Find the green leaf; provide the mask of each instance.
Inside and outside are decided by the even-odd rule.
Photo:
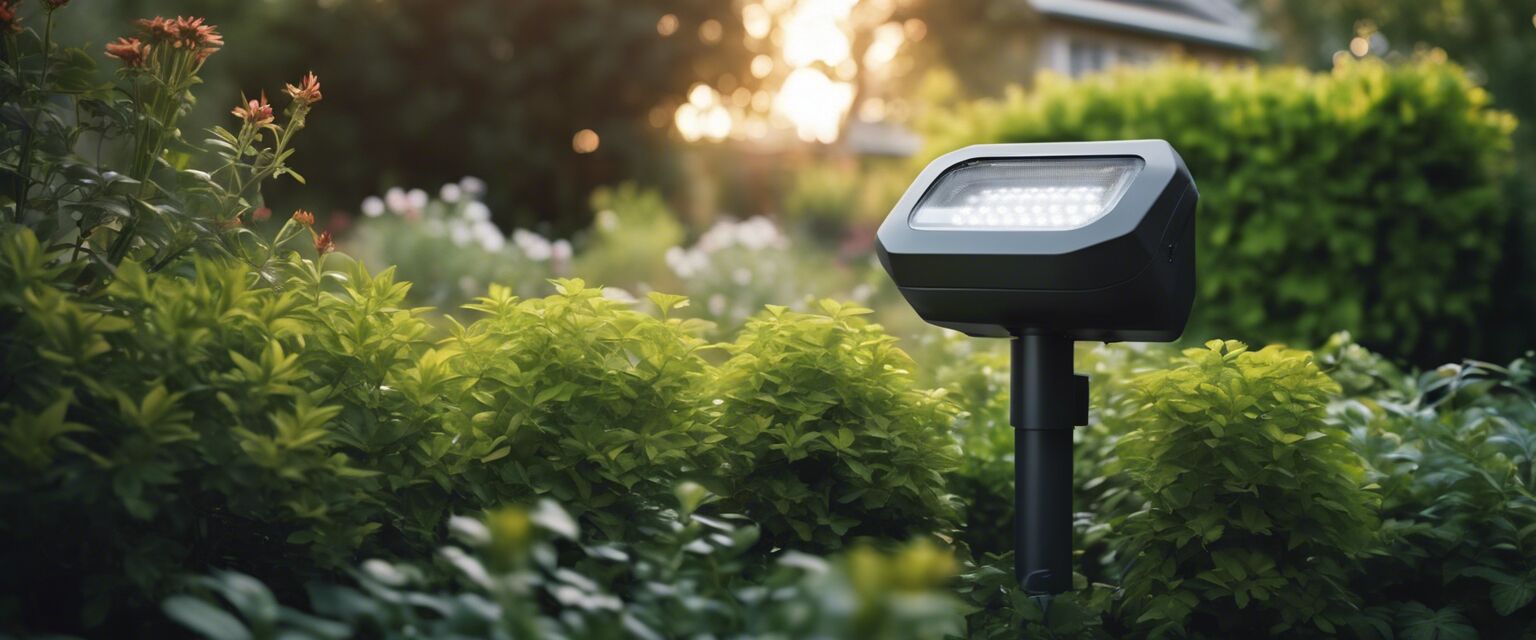
[[[1495,609],[1500,615],[1508,616],[1528,605],[1536,595],[1536,581],[1528,574],[1525,578],[1509,584],[1494,584],[1491,589],[1490,596]]]
[[[169,617],[203,637],[216,640],[244,640],[252,638],[252,634],[237,617],[202,600],[190,596],[176,595],[166,599],[161,607]]]

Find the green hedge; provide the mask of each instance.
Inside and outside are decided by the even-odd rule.
[[[1321,75],[1290,68],[1219,69],[1183,66],[1120,70],[1071,82],[1046,76],[1028,93],[1016,92],[1004,100],[970,105],[933,121],[930,138],[934,155],[969,143],[1156,138],[1169,140],[1185,159],[1200,188],[1198,297],[1189,336],[1231,335],[1258,342],[1281,340],[1315,345],[1337,330],[1349,330],[1371,347],[1420,362],[1439,362],[1483,349],[1479,328],[1489,315],[1503,312],[1490,282],[1505,253],[1511,210],[1502,200],[1500,180],[1508,168],[1513,117],[1489,107],[1489,97],[1457,66],[1429,58],[1391,66],[1380,61],[1350,62]]]

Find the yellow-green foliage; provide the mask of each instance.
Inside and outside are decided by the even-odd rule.
[[[774,311],[741,338],[717,371],[699,355],[701,321],[670,318],[687,300],[653,292],[649,300],[660,316],[636,311],[578,280],[557,280],[554,296],[522,300],[498,286],[468,308],[481,316],[467,325],[404,306],[409,286],[334,253],[312,262],[293,254],[273,259],[265,272],[228,259],[191,259],[177,270],[152,273],[131,260],[120,265],[109,288],[81,294],[61,253],[45,251],[31,231],[10,226],[0,245],[0,390],[0,507],[26,518],[0,519],[0,569],[35,588],[0,599],[0,610],[28,612],[22,623],[77,621],[86,627],[175,586],[181,573],[216,566],[267,577],[284,590],[345,565],[360,551],[389,555],[425,551],[440,538],[447,515],[548,497],[561,499],[602,540],[644,540],[647,517],[689,473],[765,487],[764,499],[734,502],[787,546],[835,546],[843,533],[894,540],[951,524],[942,472],[952,467],[951,409],[941,396],[913,389],[910,360],[884,331],[855,317],[861,310],[825,303],[828,316]]]
[[[955,468],[958,448],[948,429],[955,409],[940,393],[916,390],[911,381],[912,361],[883,329],[858,318],[869,310],[823,300],[825,316],[793,312],[774,306],[748,323],[734,344],[725,346],[731,354],[708,393],[714,404],[727,500],[758,517],[768,542],[785,547],[837,548],[850,538],[860,536],[887,537],[929,531],[952,523],[953,511],[942,474]]]
[[[1364,482],[1364,462],[1350,449],[1347,432],[1325,423],[1327,404],[1340,388],[1316,367],[1309,353],[1275,346],[1252,352],[1236,341],[1212,341],[1202,348],[1185,350],[1186,361],[1175,368],[1143,374],[1135,383],[1142,406],[1129,420],[1136,430],[1123,437],[1115,448],[1149,502],[1125,523],[1130,567],[1124,578],[1126,618],[1153,636],[1191,632],[1244,637],[1279,633],[1334,632],[1349,622],[1358,599],[1346,587],[1351,562],[1372,543],[1377,497]]]
[[[433,440],[434,461],[466,472],[471,491],[493,504],[526,501],[539,494],[558,498],[614,537],[626,526],[625,498],[669,493],[679,473],[688,467],[704,435],[696,399],[698,379],[706,365],[697,352],[703,341],[689,334],[693,323],[659,319],[602,296],[601,290],[576,279],[554,281],[559,294],[541,299],[518,300],[500,286],[467,308],[486,314],[445,344],[458,355],[448,369],[462,382],[461,391],[433,408],[444,428]],[[661,308],[678,299],[653,293],[652,297]]]
[[[1513,117],[1490,108],[1488,95],[1442,56],[1393,66],[1376,60],[1343,64],[1327,74],[1288,68],[1212,68],[1187,65],[1121,70],[1072,82],[1046,76],[1029,93],[1017,92],[1000,101],[978,103],[932,121],[932,155],[970,143],[1165,138],[1182,154],[1199,186],[1198,241],[1199,281],[1192,335],[1237,335],[1258,341],[1289,340],[1319,344],[1335,331],[1349,330],[1366,343],[1420,359],[1456,358],[1479,339],[1473,329],[1495,301],[1488,283],[1500,261],[1510,208],[1501,200],[1500,178],[1507,170]]]

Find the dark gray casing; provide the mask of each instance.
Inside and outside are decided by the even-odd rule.
[[[1029,333],[1055,333],[1086,341],[1173,341],[1182,334],[1191,308],[1195,286],[1194,244],[1197,189],[1182,159],[1165,140],[974,145],[946,154],[929,164],[902,197],[877,231],[878,258],[912,307],[927,322],[980,337],[1004,337]],[[916,206],[945,172],[978,160],[1071,157],[1140,157],[1146,164],[1111,211],[1086,227],[1068,230],[918,230],[909,221]]]

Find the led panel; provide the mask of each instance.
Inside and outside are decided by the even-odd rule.
[[[914,209],[909,221],[911,228],[922,230],[1012,231],[1059,231],[1084,227],[1101,218],[1113,209],[1145,164],[1140,157],[1063,157],[980,160],[952,169],[941,176]]]

